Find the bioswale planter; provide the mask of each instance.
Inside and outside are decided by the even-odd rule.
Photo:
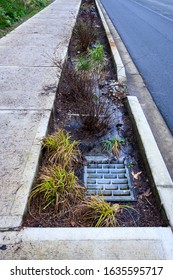
[[[173,259],[173,241],[171,227],[160,228],[19,228],[14,227],[12,228],[1,229],[0,236],[0,259],[87,259],[135,259],[142,260],[159,259]],[[171,212],[172,206],[169,196],[166,200],[164,190],[171,195],[172,183],[158,149],[152,136],[152,133],[145,119],[141,108],[136,98],[132,97],[128,97],[128,103],[129,109],[133,118],[145,152],[147,163],[151,171],[153,180],[156,186],[170,224],[173,225],[171,218]],[[68,1],[63,1],[63,7],[67,9]],[[146,132],[148,136],[145,142]],[[157,161],[154,160],[157,155]],[[76,0],[75,2],[81,2]],[[153,145],[151,149],[151,144]]]

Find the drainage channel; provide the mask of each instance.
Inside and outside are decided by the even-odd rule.
[[[86,159],[88,164],[84,166],[84,183],[86,187],[88,195],[98,195],[103,197],[105,201],[115,202],[115,201],[119,202],[124,201],[136,201],[135,189],[132,184],[129,171],[125,161],[123,163],[119,163],[116,161],[111,161],[103,157],[93,156],[94,157],[88,156]]]

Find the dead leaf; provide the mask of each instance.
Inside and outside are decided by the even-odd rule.
[[[76,225],[75,221],[73,220],[71,220],[70,223],[72,227],[75,227]]]
[[[143,195],[146,197],[148,197],[152,194],[149,188],[148,190],[143,193]]]
[[[134,179],[138,180],[139,177],[142,172],[142,171],[135,173],[134,172],[132,169],[132,175]]]
[[[59,201],[59,195],[60,194],[56,193],[56,206],[58,209]]]
[[[112,148],[112,152],[118,159],[120,155],[118,142],[119,141],[115,142],[114,146]]]

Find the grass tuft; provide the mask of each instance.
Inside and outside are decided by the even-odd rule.
[[[89,209],[88,216],[89,220],[90,218],[93,220],[92,224],[96,227],[104,226],[109,227],[113,226],[114,227],[118,225],[118,221],[115,216],[115,213],[118,213],[120,209],[120,205],[116,204],[116,205],[111,206],[111,204],[104,201],[104,199],[96,196],[93,196],[88,202],[87,200],[87,205]]]
[[[48,135],[43,141],[43,146],[46,150],[46,154],[45,157],[47,161],[51,164],[60,164],[61,166],[70,170],[73,166],[78,160],[80,156],[80,152],[78,147],[79,143],[78,141],[72,141],[70,136],[68,132],[62,129],[58,129],[58,131],[52,135]]]
[[[38,178],[39,183],[32,189],[29,199],[29,205],[31,201],[31,200],[36,198],[36,197],[40,196],[43,198],[42,201],[42,209],[45,210],[48,206],[53,205],[59,210],[64,211],[68,209],[69,205],[73,205],[78,199],[82,199],[83,197],[84,192],[84,188],[80,186],[77,182],[77,178],[72,170],[71,173],[61,166],[50,166],[48,167],[44,167],[41,171],[40,175]]]
[[[86,199],[80,204],[75,207],[75,211],[74,214],[78,216],[80,220],[86,221],[86,222],[88,226],[101,227],[115,227],[119,225],[118,219],[117,217],[123,209],[133,208],[127,205],[113,204],[104,201],[103,197],[95,196],[91,196],[90,198]]]

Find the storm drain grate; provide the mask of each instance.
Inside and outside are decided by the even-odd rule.
[[[105,201],[134,201],[136,200],[135,196],[134,189],[131,182],[129,171],[125,163],[110,162],[107,160],[95,157],[86,157],[88,164],[87,166],[84,166],[84,183],[87,189],[87,195],[96,195],[103,196]]]

